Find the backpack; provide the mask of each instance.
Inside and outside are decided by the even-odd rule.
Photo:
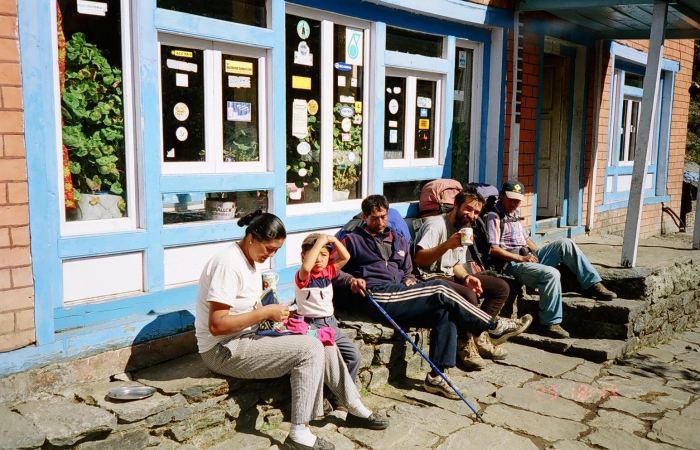
[[[438,179],[426,183],[421,190],[419,205],[419,214],[421,218],[437,215],[451,211],[454,205],[454,199],[457,194],[463,190],[463,186],[459,181],[451,179]]]

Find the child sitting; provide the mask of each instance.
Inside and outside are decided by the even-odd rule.
[[[295,277],[295,296],[298,309],[297,314],[302,315],[311,328],[332,327],[335,331],[335,342],[339,349],[353,380],[356,380],[360,368],[361,354],[353,342],[338,327],[334,313],[332,280],[336,277],[338,271],[346,264],[350,257],[349,253],[342,243],[334,236],[316,233],[312,233],[305,238],[301,247],[302,264]],[[329,264],[331,249],[331,244],[335,246],[338,256],[333,263]]]

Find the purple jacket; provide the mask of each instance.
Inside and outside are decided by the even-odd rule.
[[[363,225],[357,228],[343,238],[343,243],[352,257],[342,270],[356,278],[364,279],[368,288],[390,284],[402,283],[409,279],[415,280],[408,242],[401,234],[387,228],[383,234],[376,236],[390,244],[390,253],[386,259],[382,255],[375,240],[375,236],[371,235]]]

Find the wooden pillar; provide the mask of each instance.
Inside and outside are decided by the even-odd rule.
[[[654,4],[648,55],[643,84],[643,93],[636,145],[632,180],[626,218],[621,261],[622,267],[634,267],[636,263],[637,249],[642,211],[643,210],[644,182],[646,171],[646,161],[653,135],[652,128],[659,86],[661,64],[668,7],[667,3],[659,1]]]

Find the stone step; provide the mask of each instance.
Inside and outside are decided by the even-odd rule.
[[[536,225],[536,229],[538,234],[542,232],[543,233],[548,230],[553,229],[558,227],[559,221],[559,217],[552,218],[545,219],[537,220]]]
[[[637,339],[633,338],[626,340],[602,339],[578,339],[574,338],[564,339],[555,339],[527,332],[510,339],[511,342],[541,349],[548,352],[562,354],[567,356],[578,357],[593,362],[600,363],[616,359],[635,349],[637,345]]]

